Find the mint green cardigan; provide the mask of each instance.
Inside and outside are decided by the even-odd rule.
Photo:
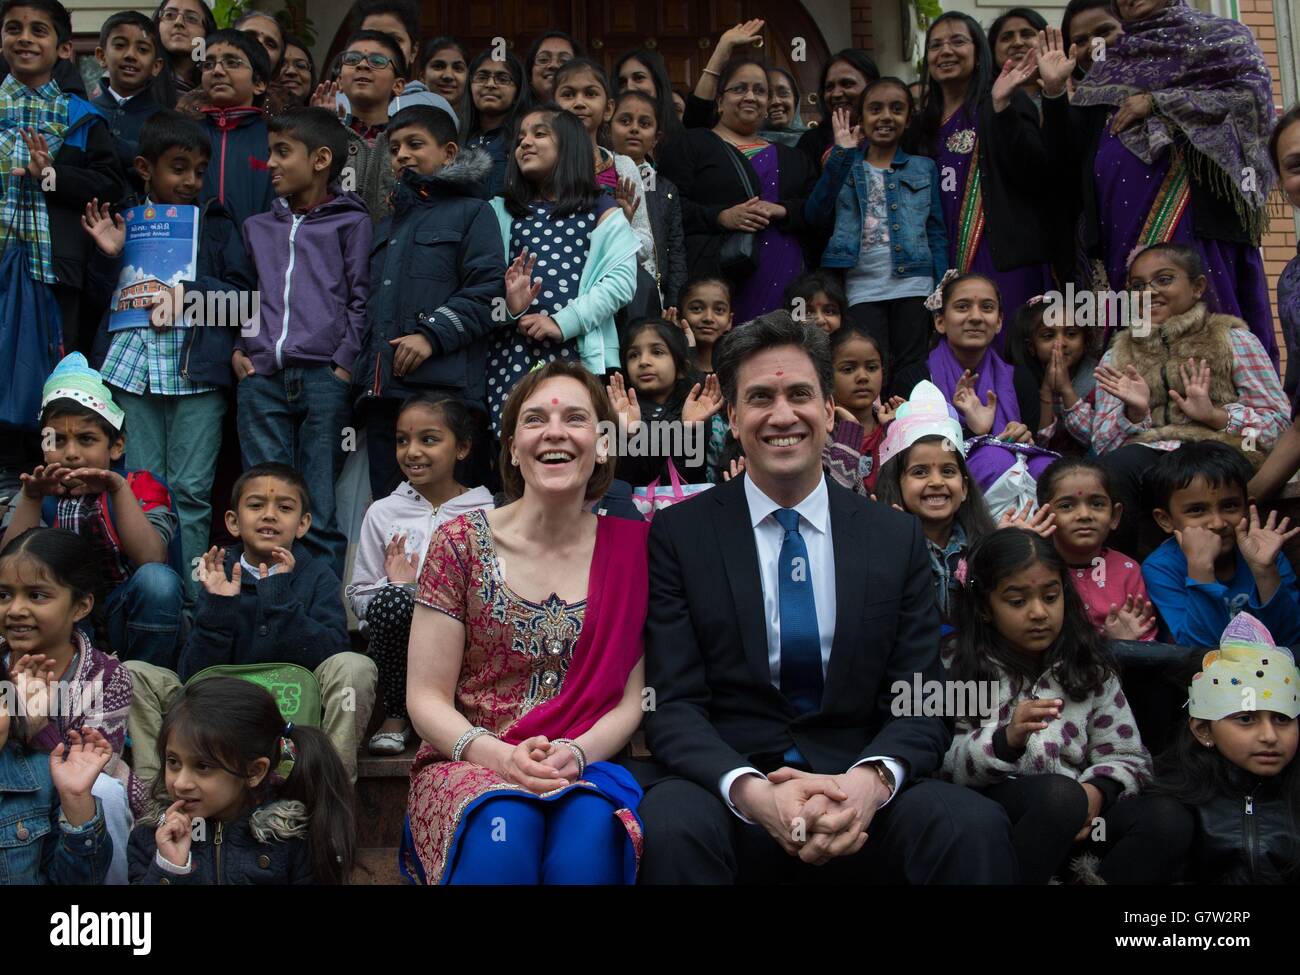
[[[620,350],[614,314],[632,300],[636,288],[639,242],[621,211],[617,210],[596,226],[590,235],[590,246],[580,279],[578,293],[567,305],[552,316],[566,341],[576,337],[582,365],[594,374],[602,377],[608,369],[620,367]],[[503,197],[494,197],[491,204],[498,217],[507,267],[516,255],[510,253],[511,228],[515,219],[506,208]]]

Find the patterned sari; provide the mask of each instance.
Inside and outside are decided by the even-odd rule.
[[[645,524],[614,518],[599,518],[586,600],[568,604],[553,594],[541,603],[524,599],[506,586],[485,513],[476,509],[446,524],[434,535],[421,573],[416,601],[464,623],[466,644],[456,692],[457,709],[471,722],[512,745],[536,735],[577,738],[620,702],[630,673],[641,658],[648,589]],[[502,779],[494,770],[466,761],[453,762],[425,742],[412,765],[408,841],[403,844],[402,868],[408,877],[443,883],[456,856],[461,828],[474,808],[490,797],[508,795],[551,802],[576,789],[590,789],[611,800],[628,835],[624,879],[633,883],[642,845],[642,829],[635,812],[642,792],[624,768],[604,761],[591,763],[578,783],[540,795]]]

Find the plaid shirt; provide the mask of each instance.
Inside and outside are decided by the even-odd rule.
[[[1271,449],[1290,423],[1291,408],[1272,363],[1259,340],[1245,328],[1233,328],[1228,330],[1233,358],[1232,381],[1237,391],[1237,401],[1222,405],[1229,418],[1223,432],[1243,436],[1246,429],[1257,430],[1257,445],[1263,449]],[[1103,455],[1123,446],[1136,436],[1152,427],[1150,414],[1136,426],[1126,418],[1122,402],[1098,386],[1092,411],[1091,442],[1096,454]],[[1161,441],[1146,444],[1157,449],[1172,450],[1181,444],[1177,441]],[[1084,408],[1082,399],[1072,411],[1067,411],[1067,428],[1075,425],[1069,414]],[[1102,364],[1113,367],[1113,348],[1102,357]]]
[[[56,155],[68,128],[68,98],[53,79],[37,89],[28,88],[11,74],[0,85],[0,186],[3,190],[3,201],[0,205],[0,253],[11,240],[21,240],[25,245],[33,279],[49,284],[58,283],[52,264],[52,245],[45,196],[38,180],[33,180],[25,171],[30,162],[30,154],[21,134],[21,129],[33,129],[45,136],[51,158]]]
[[[173,327],[162,329],[144,327],[126,329],[113,334],[112,343],[100,371],[104,381],[121,390],[140,395],[183,396],[213,391],[218,387],[190,381],[181,374],[183,346],[187,335],[187,327]]]

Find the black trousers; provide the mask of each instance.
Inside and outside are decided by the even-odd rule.
[[[661,780],[647,789],[639,810],[645,829],[645,847],[641,870],[643,884],[823,883],[994,884],[1016,882],[1017,871],[1008,818],[1001,807],[971,790],[930,779],[914,780],[875,815],[867,830],[869,838],[859,853],[813,867],[788,854],[759,826],[746,824],[728,809],[718,793],[676,776]]]
[[[1113,501],[1123,503],[1120,524],[1107,540],[1108,547],[1141,560],[1162,543],[1165,537],[1152,515],[1144,495],[1144,475],[1161,456],[1161,452],[1140,444],[1129,444],[1102,456],[1101,461],[1111,475]]]
[[[1078,781],[1058,773],[1016,777],[980,791],[1003,806],[1012,821],[1014,844],[1024,884],[1046,884],[1053,875],[1065,879],[1064,863],[1072,853],[1092,853],[1100,858],[1099,876],[1109,884],[1172,884],[1186,858],[1194,830],[1191,812],[1173,798],[1142,796],[1119,800],[1102,814],[1087,839],[1076,847],[1074,838],[1084,824],[1087,814],[1087,795]]]
[[[876,302],[854,304],[848,310],[848,322],[867,331],[877,341],[882,353],[886,382],[882,392],[882,402],[895,395],[909,397],[916,383],[930,378],[927,363],[930,337],[933,331],[933,316],[924,306],[924,297],[909,297]]]

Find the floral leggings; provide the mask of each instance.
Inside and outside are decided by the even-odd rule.
[[[385,719],[407,719],[406,695],[407,652],[414,605],[412,593],[400,586],[388,585],[372,598],[366,609],[365,618],[369,631],[368,653],[376,662],[383,695]]]

